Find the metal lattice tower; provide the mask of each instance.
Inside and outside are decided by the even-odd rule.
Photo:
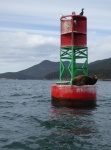
[[[84,71],[82,72],[86,75],[88,75],[88,55],[87,38],[87,19],[85,16],[75,15],[70,15],[66,16],[62,16],[61,19],[61,39],[60,56],[60,81],[61,83],[63,79],[63,75],[66,70],[68,71],[71,77],[71,82],[76,75],[79,70]],[[81,60],[79,59],[83,59],[85,60],[81,67],[79,66],[77,62],[77,60]],[[68,66],[65,65],[64,61],[68,61],[69,62]]]

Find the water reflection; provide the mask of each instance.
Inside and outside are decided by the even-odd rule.
[[[66,107],[62,108],[52,107],[52,111],[53,115],[52,119],[54,120],[55,119],[59,122],[57,125],[57,128],[59,128],[61,132],[62,131],[63,131],[63,133],[65,128],[65,133],[67,132],[69,134],[81,135],[86,134],[95,133],[96,131],[94,125],[95,123],[93,119],[93,112],[94,108],[93,110],[91,109],[76,109],[64,108]],[[60,124],[61,121],[63,123],[61,124]]]
[[[91,149],[93,143],[89,141],[91,140],[91,139],[97,131],[96,124],[95,126],[95,122],[93,119],[93,110],[91,109],[74,109],[62,107],[63,108],[51,107],[51,115],[49,120],[45,122],[44,121],[44,126],[51,131],[50,135],[49,135],[43,140],[48,147],[46,148],[50,148],[50,146],[53,146],[53,148],[60,149],[60,147],[66,150],[71,149],[75,149],[80,150],[86,149],[86,147],[90,148]]]

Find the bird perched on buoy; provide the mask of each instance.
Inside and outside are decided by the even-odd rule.
[[[96,75],[91,77],[91,76],[80,75],[76,77],[72,80],[72,85],[82,86],[83,85],[93,85],[97,82],[98,78]]]
[[[83,12],[84,8],[82,8],[82,10],[80,14],[78,14],[83,16],[84,10]]]
[[[73,15],[77,14],[73,11],[72,14]]]

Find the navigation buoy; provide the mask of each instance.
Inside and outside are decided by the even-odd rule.
[[[79,107],[81,108],[82,106],[91,107],[96,105],[96,86],[94,85],[86,85],[80,84],[77,86],[78,85],[72,85],[73,83],[73,79],[77,76],[77,72],[80,71],[82,71],[85,76],[88,76],[88,56],[87,37],[87,19],[85,16],[81,15],[77,15],[74,13],[70,14],[72,15],[63,16],[62,15],[60,19],[61,21],[61,33],[60,38],[61,42],[60,49],[60,81],[52,86],[51,89],[51,94],[52,104],[58,106],[75,107]],[[65,71],[68,71],[69,75],[71,78],[72,79],[68,82],[63,82],[64,75]],[[83,62],[81,65],[77,63],[77,60],[80,60],[81,58]],[[82,85],[83,86],[78,86],[80,85]],[[67,60],[67,64],[66,62]]]

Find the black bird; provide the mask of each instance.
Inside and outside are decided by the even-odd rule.
[[[84,10],[83,12],[84,8],[82,8],[82,10],[80,14],[78,14],[83,16]]]
[[[73,15],[77,14],[73,11],[72,14]]]

